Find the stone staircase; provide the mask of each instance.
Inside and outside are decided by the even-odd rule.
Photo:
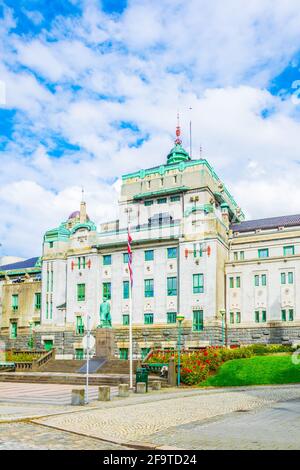
[[[110,359],[106,361],[105,361],[101,367],[97,370],[97,373],[102,374],[129,374],[129,361],[127,360],[114,359]],[[134,362],[133,360],[133,369],[134,375],[139,361],[135,360]]]
[[[53,384],[85,385],[86,376],[83,374],[48,372],[0,372],[0,382],[36,383]],[[129,383],[129,375],[111,374],[91,374],[89,377],[89,385],[104,385],[117,386],[121,383]],[[168,386],[166,379],[161,379],[156,376],[149,376],[149,383],[150,387],[153,380],[160,380],[163,387]]]
[[[87,362],[83,360],[59,360],[51,359],[51,360],[41,367],[39,369],[40,372],[52,372],[71,373],[75,373]]]

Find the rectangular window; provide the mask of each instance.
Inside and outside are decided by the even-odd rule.
[[[40,310],[41,308],[41,293],[39,292],[37,293],[35,293],[35,309]]]
[[[83,318],[81,316],[77,316],[76,319],[76,334],[81,335],[84,333],[84,329]]]
[[[158,204],[163,204],[167,202],[167,198],[158,198],[157,201]]]
[[[178,195],[174,196],[171,196],[170,199],[171,202],[176,202],[180,201],[180,196]]]
[[[259,275],[255,275],[254,278],[254,283],[255,287],[258,287],[259,285]]]
[[[267,248],[263,248],[265,249],[259,249],[258,252],[258,257],[261,258],[265,258],[269,257],[269,249]]]
[[[111,255],[103,255],[103,265],[111,265],[111,261],[112,259]]]
[[[78,257],[77,260],[77,265],[78,269],[81,269],[81,257]]]
[[[194,258],[201,257],[202,257],[203,252],[202,251],[202,244],[200,243],[197,243],[193,244],[193,254]]]
[[[196,331],[203,331],[204,326],[203,319],[203,310],[197,310],[193,311],[193,330]]]
[[[49,315],[49,303],[47,298],[46,303],[46,319],[48,319]]]
[[[282,272],[281,275],[281,283],[282,285],[286,284],[286,273]]]
[[[77,301],[84,301],[85,299],[85,284],[77,284]]]
[[[231,277],[229,279],[229,287],[232,288],[234,287],[234,279],[235,278]]]
[[[75,359],[78,360],[83,360],[84,358],[84,350],[82,348],[79,348],[75,349]]]
[[[148,279],[144,280],[144,293],[145,297],[153,297],[154,295],[154,280],[152,279]]]
[[[176,323],[176,314],[177,316],[176,312],[167,312],[167,323],[174,323],[172,324]]]
[[[154,250],[147,250],[144,252],[145,260],[146,261],[153,261],[154,259]]]
[[[177,294],[177,277],[168,277],[167,280],[167,295],[170,296],[176,296]]]
[[[286,256],[294,255],[295,253],[295,247],[293,246],[284,246],[283,249],[283,255]]]
[[[53,241],[50,241],[49,243],[49,247],[52,248],[53,248]]]
[[[102,284],[102,293],[103,299],[106,298],[107,300],[111,300],[111,284],[110,282],[106,282]]]
[[[234,312],[230,312],[230,323],[233,324],[234,322]]]
[[[16,311],[17,309],[18,311],[19,303],[19,298],[18,294],[13,294],[12,297],[12,310]]]
[[[240,251],[240,260],[244,260],[244,251]]]
[[[288,282],[289,284],[293,284],[293,272],[288,272]]]
[[[204,278],[203,274],[194,274],[193,277],[193,293],[196,294],[203,293],[204,291]]]
[[[147,313],[145,314],[144,315],[144,324],[153,324],[154,320],[154,317],[153,313]]]
[[[237,261],[238,259],[238,252],[234,252],[234,260]]]
[[[53,303],[51,299],[50,304],[50,318],[52,321],[53,315]]]
[[[129,318],[129,314],[123,314],[123,326],[128,326],[129,324],[129,320],[130,322]]]
[[[294,319],[294,313],[293,309],[289,309],[289,321],[293,321]]]
[[[120,348],[119,351],[119,356],[120,360],[128,360],[128,348]]]
[[[168,259],[178,258],[177,257],[177,249],[176,247],[172,247],[167,249],[167,255]]]
[[[129,281],[123,281],[123,299],[129,299]]]
[[[260,318],[259,311],[255,311],[255,322],[259,323],[260,322]]]
[[[17,337],[17,322],[11,322],[10,325],[10,338],[12,339],[16,339]]]
[[[239,288],[240,288],[241,285],[240,280],[240,276],[236,277],[236,287]]]
[[[144,206],[149,206],[153,205],[153,200],[148,200],[144,201]]]
[[[236,323],[241,323],[241,313],[240,312],[236,312]]]
[[[53,282],[54,280],[53,271],[52,269],[50,275],[51,273],[50,291],[53,292]]]
[[[86,267],[86,257],[82,257],[82,268],[85,269]]]
[[[262,322],[266,322],[266,311],[264,310],[262,310]]]
[[[282,321],[286,321],[286,310],[281,310],[281,319]]]
[[[262,274],[261,277],[261,284],[262,286],[266,286],[266,274]]]

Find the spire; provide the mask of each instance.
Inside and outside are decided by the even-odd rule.
[[[177,145],[181,145],[182,143],[182,141],[180,137],[181,133],[181,131],[179,121],[179,113],[177,113],[177,120],[176,135],[175,144]]]
[[[82,186],[82,197],[80,205],[80,223],[85,223],[87,220],[86,206],[86,202],[84,200],[84,189]]]

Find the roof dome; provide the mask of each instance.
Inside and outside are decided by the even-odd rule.
[[[80,211],[78,210],[73,212],[69,215],[68,220],[76,218],[80,218]],[[86,216],[87,220],[89,220],[89,216],[87,214]]]
[[[184,161],[192,160],[191,159],[187,151],[178,143],[177,142],[170,152],[167,157],[167,164],[178,163]]]

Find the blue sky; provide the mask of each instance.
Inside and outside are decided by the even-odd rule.
[[[56,226],[78,207],[84,185],[89,214],[96,223],[116,217],[120,175],[137,169],[163,163],[173,143],[177,109],[180,113],[184,147],[189,148],[188,135],[189,119],[193,124],[193,156],[198,157],[200,145],[203,153],[232,193],[249,218],[253,218],[299,212],[300,188],[299,184],[300,78],[300,13],[298,0],[253,0],[240,9],[240,0],[150,0],[50,0],[0,0],[0,133],[1,171],[0,202],[2,223],[0,229],[1,253],[28,257],[40,254],[42,235],[48,227]]]

